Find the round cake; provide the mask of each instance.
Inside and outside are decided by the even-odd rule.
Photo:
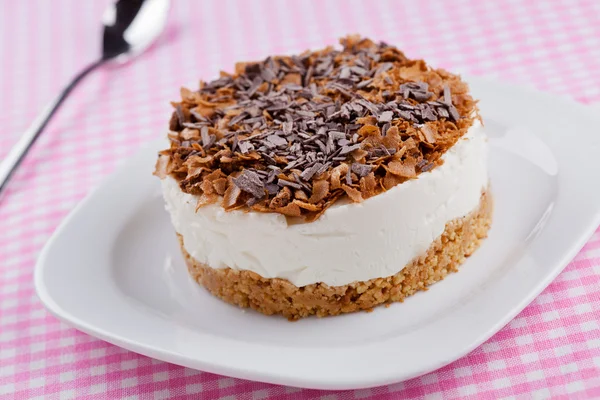
[[[211,293],[232,304],[294,319],[313,315],[324,316],[370,309],[378,305],[399,301],[443,278],[475,251],[491,226],[492,204],[487,171],[487,142],[478,110],[467,85],[458,76],[407,57],[395,47],[355,36],[341,38],[342,49],[329,47],[292,56],[273,56],[259,62],[237,63],[233,74],[222,72],[219,79],[201,83],[197,91],[181,89],[181,101],[175,103],[168,134],[170,146],[159,153],[155,173],[161,180],[165,200],[191,276]]]

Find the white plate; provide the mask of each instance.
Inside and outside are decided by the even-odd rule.
[[[161,199],[158,179],[151,176],[159,141],[130,159],[68,217],[47,244],[36,267],[35,284],[40,299],[53,314],[84,332],[138,353],[177,364],[234,377],[309,388],[342,389],[369,387],[400,381],[437,369],[468,353],[500,329],[549,284],[580,249],[598,225],[600,217],[600,177],[598,121],[585,108],[557,98],[473,78],[472,90],[481,101],[482,112],[491,138],[490,170],[496,217],[488,239],[464,265],[460,272],[399,304],[369,312],[322,319],[310,318],[293,323],[279,317],[268,317],[225,304],[209,295],[189,278]]]

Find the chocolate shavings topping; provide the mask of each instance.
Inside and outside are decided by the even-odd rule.
[[[326,208],[345,195],[353,201],[362,201],[433,168],[441,163],[440,156],[463,135],[477,116],[476,103],[468,93],[468,87],[456,76],[442,70],[431,69],[421,60],[409,60],[399,50],[384,43],[376,44],[368,39],[351,36],[341,40],[343,50],[326,49],[287,57],[270,57],[261,62],[238,63],[234,74],[222,73],[219,79],[202,83],[197,91],[181,90],[182,101],[174,104],[175,109],[169,124],[171,147],[160,153],[156,174],[162,176],[171,175],[178,180],[183,191],[203,196],[204,201],[216,201],[216,195],[224,195],[227,201],[223,205],[227,210],[248,207],[255,211],[278,212],[288,216],[302,216],[308,221],[318,218]]]

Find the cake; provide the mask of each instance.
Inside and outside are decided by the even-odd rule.
[[[411,60],[393,46],[350,35],[340,40],[341,49],[329,47],[292,56],[273,56],[259,62],[237,63],[234,73],[221,72],[219,79],[200,83],[198,91],[181,88],[181,101],[172,103],[174,108],[169,124],[169,147],[159,153],[155,173],[161,180],[165,201],[191,277],[211,293],[233,305],[252,308],[264,314],[280,314],[291,320],[312,315],[325,316],[372,309],[377,305],[400,301],[453,273],[478,247],[488,232],[493,212],[487,172],[487,142],[475,99],[459,76],[429,66],[422,60]]]

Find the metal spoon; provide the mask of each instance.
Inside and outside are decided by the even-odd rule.
[[[50,119],[77,84],[92,71],[108,62],[125,63],[146,49],[165,27],[170,4],[170,0],[119,0],[105,10],[102,21],[104,26],[102,57],[77,74],[73,79],[53,101],[43,110],[0,164],[0,196],[6,187],[10,178],[32,145],[39,136]]]

